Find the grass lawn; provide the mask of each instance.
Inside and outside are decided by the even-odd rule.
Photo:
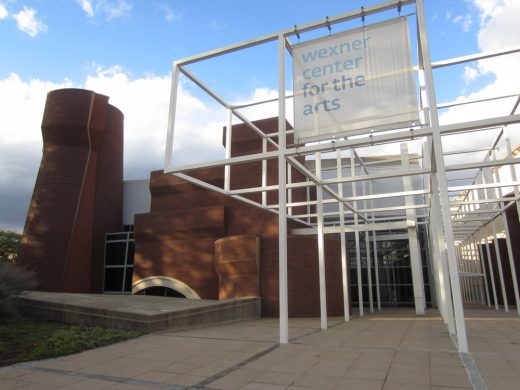
[[[0,320],[0,367],[31,360],[35,360],[71,354],[140,336],[139,332],[133,331],[82,326],[51,322],[28,320]]]

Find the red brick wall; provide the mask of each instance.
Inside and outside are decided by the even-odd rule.
[[[278,214],[193,184],[171,175],[166,175],[161,171],[151,172],[150,190],[152,196],[151,213],[136,216],[134,228],[136,247],[133,282],[149,276],[168,276],[179,280],[188,285],[203,298],[215,299],[259,293],[262,298],[263,315],[278,316]],[[317,240],[315,236],[289,237],[288,243],[289,291],[289,308],[291,316],[319,316],[319,301]],[[330,315],[343,315],[340,255],[340,244],[338,240],[326,239],[328,308]],[[232,156],[261,152],[261,139],[244,125],[238,125],[233,127],[232,146]],[[231,188],[238,189],[261,185],[261,163],[251,163],[231,167]],[[224,167],[190,171],[190,175],[220,188],[224,185]],[[269,133],[277,130],[277,118],[254,122],[257,126]],[[269,161],[267,184],[277,184],[277,161]],[[253,274],[255,254],[251,246],[257,237],[260,243],[259,260],[259,273]],[[305,188],[293,192],[293,201],[302,201],[306,199]],[[288,230],[304,226],[288,219]],[[303,181],[303,175],[294,172],[293,181]],[[270,201],[277,202],[277,191],[269,195]],[[261,195],[256,194],[248,197],[260,203]]]
[[[75,89],[65,89],[49,92],[42,122],[43,155],[24,230],[19,262],[38,274],[39,289],[49,291],[88,292],[94,291],[99,292],[102,281],[104,234],[109,231],[119,230],[122,222],[122,114],[108,103],[108,98],[90,91]]]

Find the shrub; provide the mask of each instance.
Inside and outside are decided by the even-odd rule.
[[[0,261],[0,314],[15,314],[14,306],[12,304],[11,297],[23,291],[33,289],[36,285],[36,279],[34,273],[25,269],[3,261]]]
[[[10,231],[0,230],[0,260],[5,262],[14,263],[16,262],[18,256],[20,245],[21,235],[15,232]]]
[[[71,354],[85,350],[95,348],[139,336],[139,332],[128,330],[107,329],[96,327],[72,326],[70,328],[62,329],[57,331],[51,336],[41,342],[33,351],[33,358],[36,359],[46,358]]]

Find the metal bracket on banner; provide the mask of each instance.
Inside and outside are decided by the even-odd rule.
[[[330,17],[326,16],[326,26],[329,32],[329,37],[331,34],[331,27],[330,23],[329,18]]]
[[[297,25],[294,25],[294,32],[296,35],[298,40],[300,40],[300,35],[297,29]]]
[[[363,26],[364,28],[365,24],[365,11],[363,5],[361,8],[361,18]]]

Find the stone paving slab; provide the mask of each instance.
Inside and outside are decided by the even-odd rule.
[[[290,319],[290,344],[278,345],[278,319],[263,318],[235,323],[180,331],[161,331],[117,344],[60,358],[24,363],[0,369],[0,389],[47,389],[169,389],[176,390],[199,389],[213,390],[256,389],[314,389],[441,390],[473,388],[463,363],[450,338],[443,322],[435,311],[428,311],[425,317],[416,317],[412,310],[386,310],[344,323],[340,318],[329,318],[329,330],[321,331],[319,319]],[[494,320],[483,315],[486,311],[468,312],[468,332],[470,345],[491,345],[489,349],[476,350],[472,355],[488,389],[519,389],[520,349],[509,348],[517,344],[519,317],[510,316]]]

